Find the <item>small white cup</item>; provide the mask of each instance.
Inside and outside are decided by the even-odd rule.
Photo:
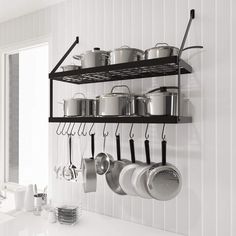
[[[52,211],[52,210],[48,212],[48,222],[51,223],[56,223],[57,221],[56,215],[54,211]]]

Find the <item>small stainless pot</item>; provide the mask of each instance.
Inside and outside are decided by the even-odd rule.
[[[147,114],[147,108],[146,104],[147,98],[143,95],[132,95],[131,100],[131,115],[136,116],[146,116]]]
[[[125,63],[134,61],[138,61],[143,59],[144,52],[142,50],[134,48],[131,48],[127,46],[123,46],[121,47],[116,49],[111,52],[110,53],[110,64],[114,64]]]
[[[73,56],[73,58],[81,61],[81,66],[82,68],[86,68],[95,67],[104,66],[108,65],[109,57],[109,52],[107,51],[100,50],[100,48],[94,48],[93,50],[87,51],[84,54],[78,55]]]
[[[174,56],[178,56],[179,54],[179,48],[171,46],[170,46],[166,43],[158,43],[155,45],[156,46],[149,49],[145,50],[144,56],[145,54],[145,59],[150,59],[166,57]],[[187,47],[182,50],[184,51],[190,49],[197,49],[204,48],[201,46],[190,46],[192,47]]]
[[[78,116],[94,116],[95,112],[95,104],[93,99],[87,99],[83,93],[78,93],[74,94],[73,98],[63,100],[63,105],[64,115],[65,117]],[[76,98],[77,95],[81,95],[83,97],[81,98]]]
[[[166,115],[177,116],[178,114],[178,93],[176,92],[168,91],[171,90],[176,90],[179,88],[175,87],[169,87],[171,86],[167,87],[162,87],[154,89],[146,93],[147,101],[146,99],[147,111],[147,115]]]

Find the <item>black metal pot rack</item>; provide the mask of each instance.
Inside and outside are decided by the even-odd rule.
[[[155,116],[139,117],[135,116],[125,117],[53,117],[53,82],[57,81],[76,84],[83,84],[103,82],[118,81],[151,77],[156,77],[172,75],[178,75],[178,102],[179,100],[178,109],[180,115],[181,76],[181,74],[185,74],[192,73],[192,68],[190,65],[180,58],[182,54],[187,37],[192,21],[195,17],[195,11],[193,8],[190,12],[190,17],[184,36],[179,52],[179,56],[174,56],[162,58],[152,59],[126,63],[97,67],[89,68],[60,72],[56,72],[66,58],[77,44],[79,44],[79,37],[76,37],[75,41],[54,68],[49,75],[50,83],[50,113],[49,122],[70,122],[77,123],[75,122],[104,123],[173,123],[192,123],[192,117],[170,116]]]

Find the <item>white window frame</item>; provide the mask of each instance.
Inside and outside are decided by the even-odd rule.
[[[5,186],[17,186],[17,184],[13,183],[6,182],[7,177],[8,173],[9,175],[7,166],[8,162],[8,133],[7,133],[9,121],[7,115],[9,114],[8,107],[6,107],[8,96],[7,97],[8,87],[8,82],[6,70],[7,66],[7,56],[11,54],[17,53],[22,50],[45,44],[49,45],[48,46],[49,54],[49,68],[51,68],[51,64],[52,58],[51,59],[52,51],[52,39],[50,35],[46,35],[40,37],[29,40],[16,43],[0,48],[0,187],[4,185]]]

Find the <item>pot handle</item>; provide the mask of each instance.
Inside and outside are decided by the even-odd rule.
[[[150,153],[149,140],[146,139],[144,142],[145,146],[146,160],[146,164],[149,165],[150,165]]]
[[[166,165],[166,142],[164,139],[162,142],[162,165]]]
[[[86,98],[84,94],[82,93],[75,93],[73,96],[74,99],[77,95],[82,95],[84,99],[85,98]]]
[[[92,159],[94,159],[95,145],[95,134],[93,134],[95,133],[91,134],[91,149]]]
[[[113,93],[114,89],[117,88],[122,88],[120,87],[125,88],[128,90],[129,94],[131,94],[129,87],[126,85],[115,85],[117,86],[113,86],[111,90],[111,93]]]
[[[190,49],[202,49],[204,47],[202,46],[189,46],[191,47],[187,47],[182,50],[183,51]]]
[[[116,135],[116,139],[117,153],[117,160],[120,161],[121,160],[121,156],[120,143],[120,135],[118,135],[120,134]]]
[[[73,58],[77,60],[81,60],[84,54],[80,54],[82,55],[74,55]]]
[[[170,46],[166,43],[156,43],[155,46],[156,47],[160,45],[163,45]]]
[[[132,163],[135,163],[135,153],[134,144],[134,140],[132,139],[129,140],[130,145],[131,159]]]
[[[169,89],[178,89],[178,87],[174,86],[161,86],[163,87],[156,88],[147,92],[146,94],[148,94],[152,93],[156,91],[167,91]]]

